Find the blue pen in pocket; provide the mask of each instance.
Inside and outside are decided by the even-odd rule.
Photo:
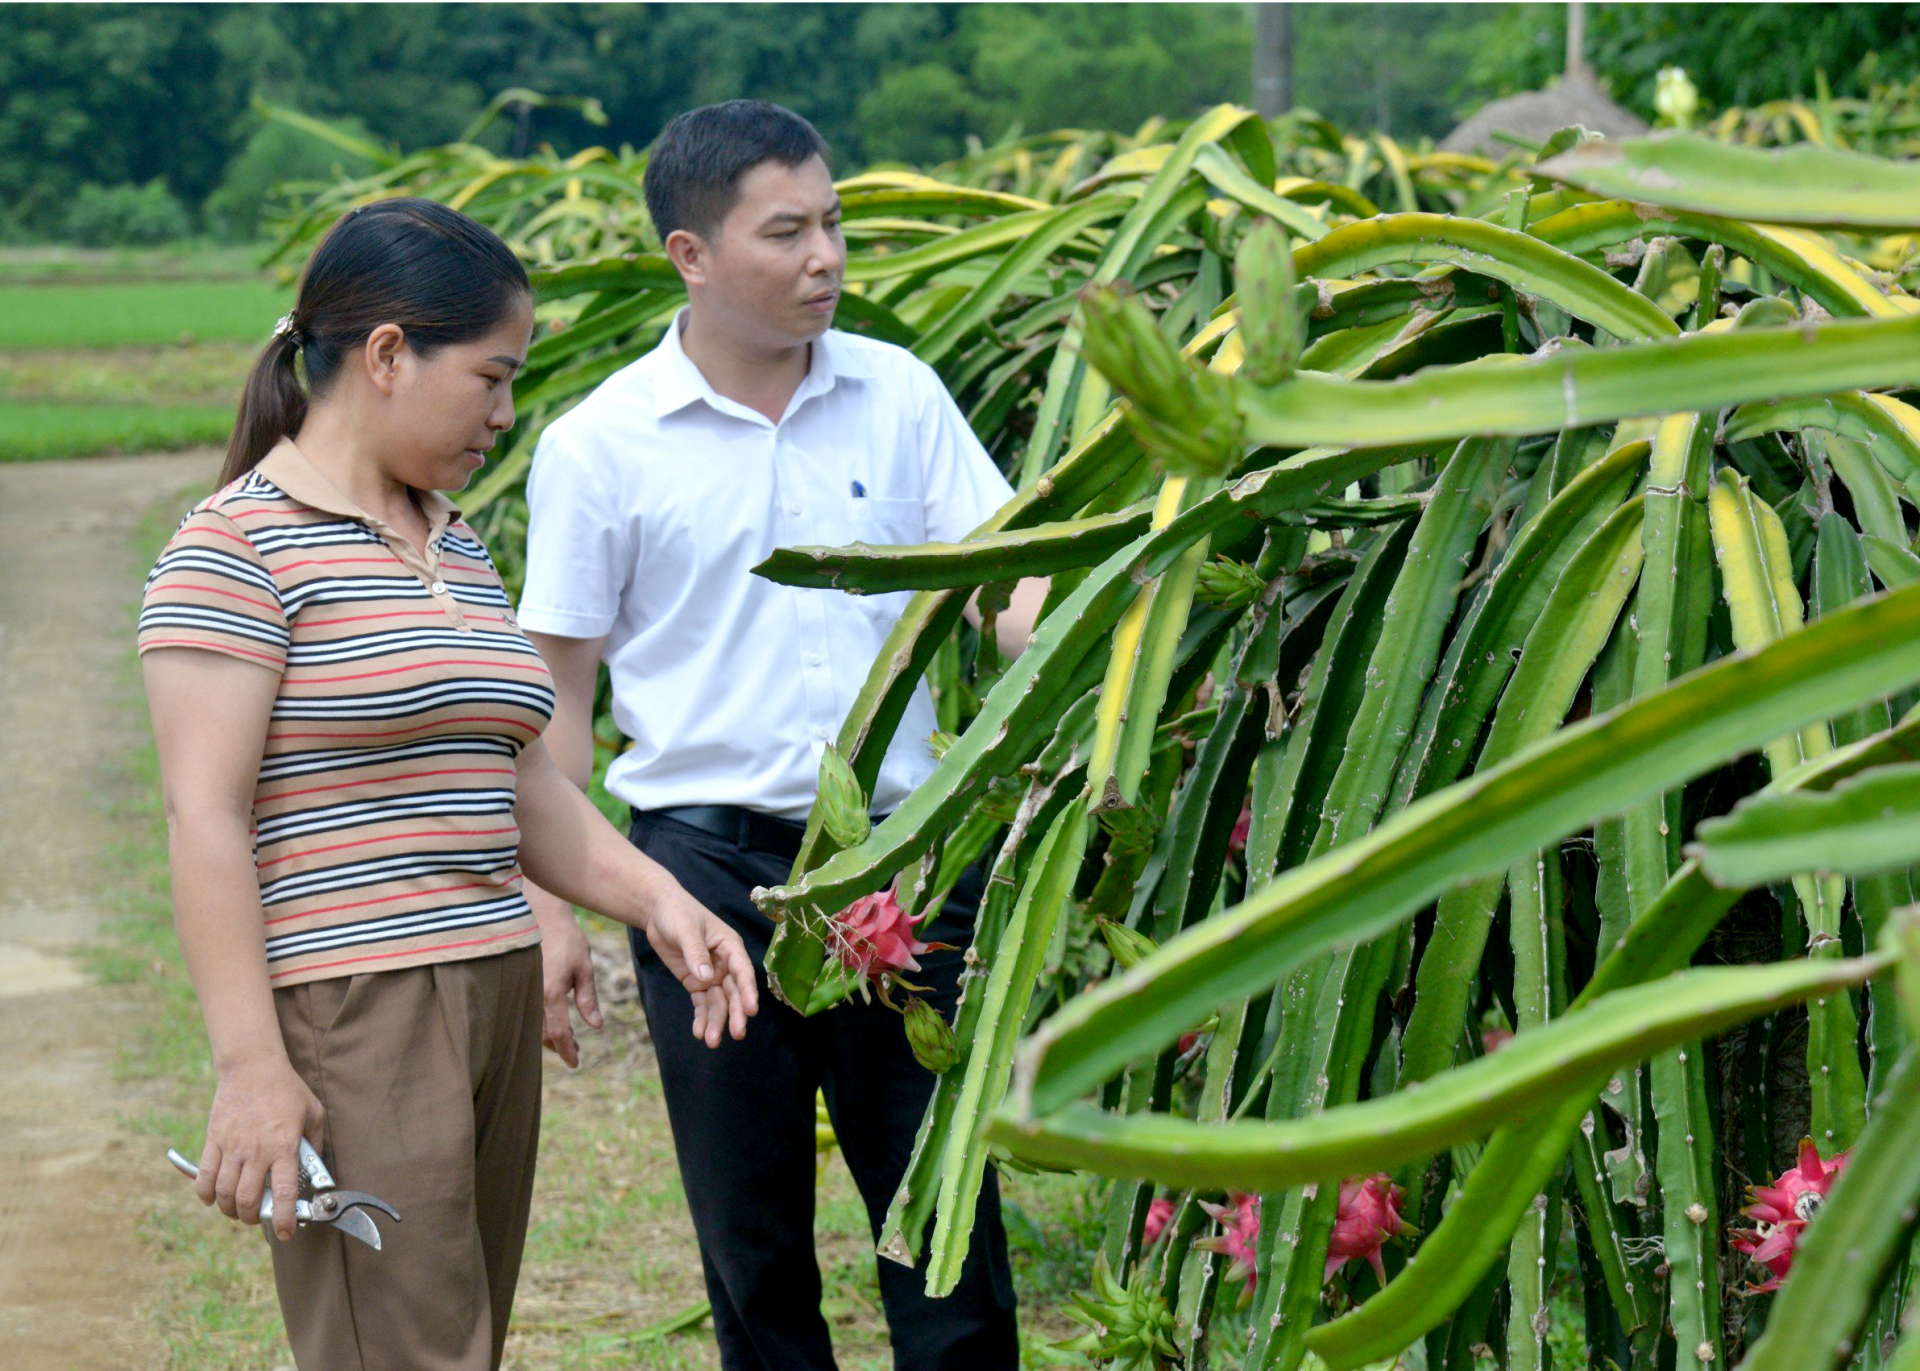
[[[862,483],[857,479],[852,481],[851,486],[851,493],[853,498],[864,498],[867,494],[866,489]]]

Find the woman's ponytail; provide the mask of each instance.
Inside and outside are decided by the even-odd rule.
[[[307,396],[298,376],[297,361],[300,350],[300,335],[289,327],[280,328],[253,364],[244,387],[235,424],[218,484],[221,489],[253,469],[274,445],[297,432],[307,409]]]
[[[221,488],[247,474],[282,439],[297,436],[312,399],[326,393],[347,361],[377,327],[391,323],[402,327],[407,347],[423,358],[440,347],[481,337],[527,300],[532,291],[524,268],[501,239],[479,223],[435,201],[398,196],[356,208],[339,218],[323,237],[300,276],[292,312],[282,319],[248,376],[220,480]]]

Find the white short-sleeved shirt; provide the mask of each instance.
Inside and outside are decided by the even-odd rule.
[[[520,622],[529,631],[578,638],[605,636],[617,724],[634,745],[614,761],[605,780],[610,793],[639,808],[730,803],[785,817],[804,818],[814,800],[821,750],[838,732],[909,595],[862,595],[777,585],[750,572],[778,546],[957,541],[991,515],[1013,494],[933,370],[902,348],[833,330],[812,344],[810,368],[779,423],[715,393],[680,345],[684,310],[657,349],[611,377],[542,434],[531,469],[529,547]],[[936,722],[925,682],[915,691],[881,769],[871,802],[876,813],[891,809],[933,769],[926,741]]]

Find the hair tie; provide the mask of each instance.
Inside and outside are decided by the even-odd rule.
[[[273,331],[272,338],[276,340],[283,336],[288,336],[296,347],[301,346],[303,341],[302,336],[294,324],[292,311],[280,317]]]

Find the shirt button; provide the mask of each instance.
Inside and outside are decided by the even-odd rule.
[[[798,517],[802,513],[802,509],[800,505],[796,503],[789,503],[786,507],[787,513],[791,516]]]
[[[434,581],[429,587],[431,593],[435,595],[445,594],[447,590],[445,583],[441,581]]]
[[[820,739],[827,739],[830,735],[830,730],[824,726],[820,726],[815,729],[816,737]]]
[[[808,654],[807,660],[809,664],[817,667],[823,663],[824,659],[823,654],[818,651],[813,651]]]

